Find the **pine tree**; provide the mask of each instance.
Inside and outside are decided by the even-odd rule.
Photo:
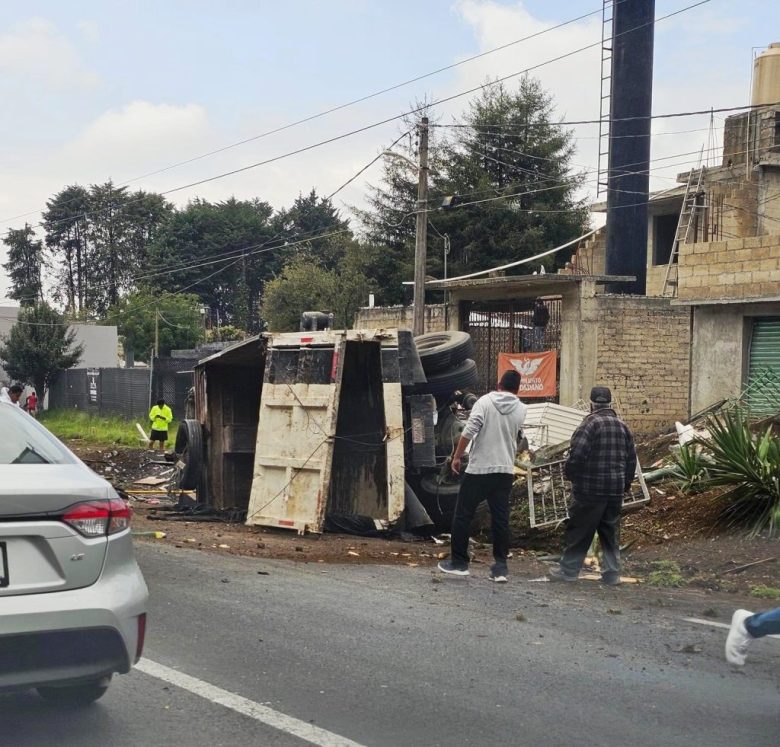
[[[35,233],[28,224],[22,229],[11,229],[4,240],[7,250],[7,262],[2,265],[8,274],[11,284],[11,289],[8,296],[13,299],[19,301],[22,307],[31,306],[42,300],[42,278],[43,246],[41,240],[35,238]]]
[[[0,362],[9,375],[18,382],[32,384],[41,400],[61,370],[75,367],[83,354],[83,345],[75,343],[75,334],[64,317],[44,302],[36,305],[21,309],[17,321],[0,347]]]
[[[450,236],[449,276],[481,270],[535,255],[584,233],[588,224],[588,211],[577,193],[583,177],[572,172],[573,136],[555,121],[553,100],[536,79],[524,77],[513,92],[500,85],[486,86],[469,107],[461,125],[451,128],[452,135],[444,136],[450,129],[433,122],[430,130],[429,226],[427,275],[443,276],[443,234]],[[398,303],[402,298],[401,281],[413,279],[417,178],[413,170],[395,160],[386,159],[382,183],[369,189],[367,210],[356,210],[368,242],[385,247],[392,267],[391,274],[370,274],[382,282],[381,303]],[[569,258],[564,256],[516,268],[518,274],[533,272],[543,263],[549,268]],[[418,154],[408,144],[402,151],[415,162]],[[443,207],[443,197],[455,197],[450,208]]]

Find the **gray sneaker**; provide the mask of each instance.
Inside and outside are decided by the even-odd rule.
[[[567,582],[569,583],[577,581],[578,577],[577,575],[568,574],[559,569],[555,569],[548,572],[548,577],[550,581],[555,582]]]
[[[507,583],[508,579],[508,571],[505,565],[494,564],[491,568],[489,578],[495,583]]]
[[[469,568],[465,565],[455,563],[450,559],[446,559],[438,562],[438,568],[441,572],[452,575],[461,576],[470,576]]]

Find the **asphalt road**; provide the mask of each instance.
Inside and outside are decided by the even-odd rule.
[[[723,631],[682,621],[685,616],[715,615],[723,623],[731,613],[730,599],[634,589],[605,589],[587,581],[572,588],[513,578],[507,586],[493,586],[478,567],[471,579],[434,579],[430,568],[298,564],[217,555],[142,543],[137,552],[152,593],[144,671],[116,678],[106,696],[94,706],[79,712],[54,710],[32,694],[0,696],[0,745],[124,746],[135,745],[301,745],[305,744],[418,745],[718,745],[759,747],[780,744],[780,640],[757,641],[748,668],[734,673],[722,659]]]

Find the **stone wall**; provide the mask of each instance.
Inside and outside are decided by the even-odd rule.
[[[679,259],[678,299],[682,301],[727,300],[756,300],[780,297],[780,235],[767,236],[718,242],[682,245]]]
[[[397,306],[360,308],[354,323],[354,329],[400,328],[405,329],[412,329],[412,306]],[[446,329],[446,321],[445,306],[441,304],[430,304],[425,306],[425,317],[424,324],[425,332],[442,331]]]
[[[631,296],[604,295],[594,297],[596,329],[596,358],[593,384],[607,385],[612,389],[619,411],[636,434],[656,433],[671,428],[676,420],[684,420],[689,413],[690,339],[690,308],[671,306],[668,299]]]

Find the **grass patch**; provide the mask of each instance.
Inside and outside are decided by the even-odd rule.
[[[679,566],[675,561],[663,560],[652,563],[653,570],[649,574],[646,582],[650,585],[663,588],[676,588],[682,586],[685,582]]]
[[[751,595],[758,598],[771,600],[780,602],[780,588],[769,587],[764,585],[759,585],[757,586],[751,587]]]
[[[85,444],[100,446],[115,446],[136,447],[140,445],[139,435],[134,423],[138,422],[148,431],[148,424],[144,418],[130,420],[117,416],[97,416],[74,410],[55,410],[42,413],[41,422],[55,435],[64,441],[78,441]],[[169,427],[169,446],[175,437],[178,426],[175,420]]]

